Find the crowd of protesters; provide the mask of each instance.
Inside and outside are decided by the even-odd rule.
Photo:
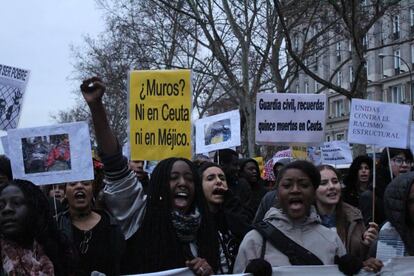
[[[273,164],[274,180],[263,180],[256,159],[240,159],[236,151],[229,149],[217,151],[213,159],[204,158],[191,161],[184,158],[170,158],[160,161],[150,175],[144,171],[144,160],[129,161],[123,155],[121,146],[111,130],[102,99],[106,85],[98,78],[90,78],[81,83],[81,91],[90,110],[101,160],[94,160],[95,180],[46,186],[41,189],[28,181],[13,179],[9,159],[0,156],[0,246],[2,263],[0,275],[116,275],[147,273],[187,267],[197,275],[225,274],[250,272],[256,275],[271,275],[271,267],[297,265],[336,265],[346,275],[356,274],[362,269],[373,272],[379,272],[386,260],[379,244],[384,240],[391,240],[403,250],[396,251],[395,256],[414,256],[414,188],[413,155],[409,150],[397,149],[384,150],[377,165],[376,179],[373,178],[373,160],[367,156],[360,156],[354,159],[346,176],[342,177],[335,168],[327,164],[316,166],[307,161],[284,158]]]

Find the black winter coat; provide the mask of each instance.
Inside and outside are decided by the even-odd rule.
[[[414,234],[409,230],[408,225],[407,206],[409,194],[414,181],[414,172],[408,172],[397,177],[388,185],[385,191],[384,196],[384,204],[385,214],[388,220],[392,225],[396,229],[405,245],[406,250],[410,256],[414,256]]]

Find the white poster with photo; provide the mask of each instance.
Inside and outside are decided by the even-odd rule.
[[[385,103],[376,101],[371,101],[359,99],[353,99],[352,101],[350,119],[349,123],[348,138],[348,143],[354,143],[379,146],[383,147],[408,148],[409,127],[411,112],[411,106],[402,104]]]
[[[54,184],[77,181],[90,180],[94,178],[89,130],[88,126],[86,122],[77,122],[50,126],[19,129],[13,129],[8,131],[9,158],[10,158],[14,178],[28,180],[37,185]]]
[[[337,165],[344,164],[351,164],[353,160],[352,155],[351,147],[347,141],[334,141],[330,142],[325,142],[321,147],[322,163],[325,164]]]
[[[196,153],[206,153],[217,150],[222,149],[239,146],[241,144],[240,137],[240,115],[238,110],[235,110],[200,119],[195,122],[196,132]]]
[[[0,130],[6,130],[16,128],[18,123],[21,111],[22,102],[26,87],[29,79],[30,71],[28,70],[18,68],[1,64],[0,65]]]
[[[278,93],[258,93],[256,105],[256,143],[260,145],[297,144],[320,144],[324,139],[325,128],[327,108],[326,100],[326,95],[320,94],[300,94]]]

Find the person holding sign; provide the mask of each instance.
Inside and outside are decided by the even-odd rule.
[[[373,192],[373,188],[371,185],[368,190],[361,194],[361,209],[364,219],[366,225],[373,220],[379,225],[380,225],[386,220],[383,201],[385,189],[392,179],[402,174],[410,171],[413,161],[413,156],[410,150],[408,149],[389,148],[389,158],[386,147],[381,154],[379,163],[377,167],[376,182],[375,195]],[[375,196],[375,216],[373,216],[372,203]]]
[[[189,160],[181,158],[168,158],[158,163],[152,174],[147,195],[144,194],[142,185],[138,180],[136,176],[128,167],[126,158],[122,156],[122,151],[109,125],[102,99],[106,87],[99,78],[93,77],[82,82],[81,89],[82,93],[91,111],[96,137],[104,167],[106,182],[104,193],[105,203],[110,212],[119,222],[126,239],[126,252],[123,258],[121,268],[121,274],[130,274],[154,272],[187,266],[197,275],[212,275],[218,268],[218,242],[214,228],[202,190],[201,183],[194,165]]]
[[[316,191],[316,206],[322,221],[321,224],[336,231],[346,247],[347,253],[358,258],[359,260],[364,261],[368,258],[369,247],[378,238],[378,227],[375,223],[371,222],[370,227],[366,230],[360,210],[342,201],[341,196],[341,186],[339,174],[336,169],[329,165],[318,166],[321,176],[321,182]],[[367,261],[365,265],[369,267],[374,271],[381,270],[382,264],[372,259]]]

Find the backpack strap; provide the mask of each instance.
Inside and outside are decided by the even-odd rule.
[[[263,221],[254,225],[254,228],[267,240],[277,249],[288,257],[291,264],[294,265],[323,265],[323,262],[316,256],[311,252],[295,242],[267,221]]]
[[[263,259],[264,259],[265,254],[266,250],[266,236],[265,238],[262,234],[262,241],[263,239],[262,243],[261,252],[260,258]]]

